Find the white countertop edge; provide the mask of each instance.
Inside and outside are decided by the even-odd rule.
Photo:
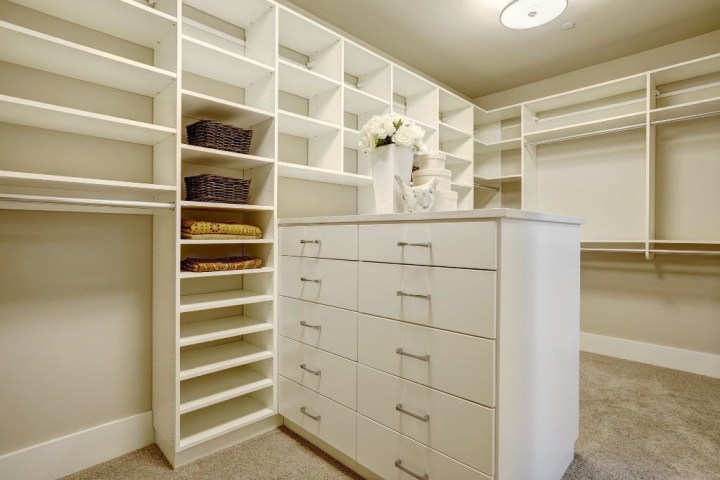
[[[278,226],[318,224],[345,224],[418,221],[471,220],[478,219],[493,219],[502,218],[526,220],[555,223],[573,224],[580,225],[585,223],[584,219],[530,211],[502,208],[492,209],[464,210],[456,211],[425,213],[404,213],[328,216],[285,218],[278,218]]]

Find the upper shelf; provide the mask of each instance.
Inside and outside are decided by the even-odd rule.
[[[485,143],[479,140],[475,139],[475,153],[484,153],[499,152],[503,151],[516,149],[520,148],[522,143],[520,137],[496,142]]]
[[[0,60],[69,77],[151,97],[155,96],[175,80],[176,75],[171,72],[38,32],[0,20],[0,44],[13,47],[0,49]]]
[[[46,188],[79,191],[156,194],[171,193],[176,191],[175,186],[109,180],[41,174],[7,171],[0,171],[0,185],[14,186],[32,188]]]
[[[663,123],[669,121],[688,119],[695,118],[712,114],[720,114],[720,96],[715,98],[707,99],[670,106],[656,109],[650,111],[650,118],[652,123]]]
[[[249,128],[270,119],[275,115],[271,112],[228,101],[188,90],[182,90],[182,116],[198,119],[211,119],[236,126],[242,128]]]
[[[279,110],[278,127],[278,132],[304,138],[310,138],[338,131],[340,127],[332,124],[293,113]]]
[[[141,144],[152,145],[159,143],[176,133],[176,129],[84,111],[0,94],[0,122],[2,122],[58,131]]]
[[[587,87],[531,101],[526,103],[527,107],[534,112],[541,112],[561,109],[577,105],[587,104],[596,101],[631,93],[645,90],[647,86],[646,74],[640,74]]]
[[[372,177],[361,175],[337,171],[302,165],[298,165],[290,163],[278,162],[278,175],[282,177],[313,181],[317,182],[350,186],[366,186],[372,184]]]
[[[269,158],[214,149],[186,144],[181,144],[181,151],[182,161],[193,164],[212,166],[237,169],[241,170],[270,165],[274,163],[273,159]]]
[[[183,0],[183,4],[197,9],[217,18],[229,23],[240,27],[246,29],[274,8],[274,6],[268,0],[243,0],[240,9],[236,2],[227,1],[187,0]]]
[[[174,28],[177,23],[176,17],[142,4],[133,0],[81,0],[69,1],[47,0],[11,0],[15,3],[79,25],[148,47],[153,48]]]
[[[273,68],[257,61],[228,51],[205,42],[183,35],[182,39],[183,59],[183,70],[204,77],[228,84],[244,88],[256,83],[274,72]]]
[[[336,81],[285,59],[280,58],[279,61],[279,90],[294,94],[308,99],[333,89],[339,88],[340,84]]]
[[[439,88],[427,80],[398,66],[394,66],[393,71],[393,92],[403,97],[408,98],[423,93],[428,93]]]
[[[359,115],[364,113],[378,111],[383,109],[387,109],[390,107],[390,103],[361,90],[346,85],[344,89],[345,98],[344,109],[347,112]]]
[[[546,143],[554,141],[568,140],[596,134],[609,133],[615,132],[623,129],[638,128],[645,126],[646,116],[645,112],[622,115],[600,120],[585,122],[573,125],[549,129],[526,133],[524,138],[527,144],[533,144]]]

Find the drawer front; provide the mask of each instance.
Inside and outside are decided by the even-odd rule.
[[[358,250],[357,225],[329,225],[327,226],[296,226],[280,227],[280,255],[336,259],[358,260]]]
[[[330,444],[335,448],[354,459],[356,458],[356,413],[329,399],[281,376],[279,380],[279,404],[280,414],[309,432]]]
[[[358,318],[358,361],[367,366],[491,407],[495,406],[495,345],[494,341],[360,314]]]
[[[358,414],[357,419],[357,461],[383,478],[389,480],[412,480],[416,478],[431,480],[490,480],[491,478],[423,445]],[[406,473],[401,467],[413,473]]]
[[[490,476],[493,476],[494,442],[494,410],[399,378],[359,364],[358,369],[358,389],[357,412],[480,471]]]
[[[357,311],[357,262],[338,260],[319,259],[296,257],[280,257],[280,295]]]
[[[363,313],[371,314],[488,338],[495,338],[495,323],[496,273],[491,271],[397,265],[373,263],[359,263],[359,277],[358,310]],[[403,296],[404,294],[421,296]]]
[[[361,260],[368,261],[481,269],[496,269],[496,225],[494,221],[461,223],[417,223],[374,225],[361,225],[359,231],[359,255]]]
[[[356,377],[357,363],[281,336],[279,340],[279,349],[280,355],[279,366],[280,374],[302,385],[354,410],[356,406]]]
[[[281,296],[279,300],[279,318],[280,334],[284,336],[352,360],[357,360],[357,313],[341,309]]]

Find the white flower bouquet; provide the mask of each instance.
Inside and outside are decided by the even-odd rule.
[[[414,153],[419,154],[427,153],[427,148],[423,141],[425,132],[422,128],[406,118],[394,115],[386,114],[381,116],[375,115],[365,124],[360,132],[360,137],[359,148],[366,153],[372,152],[378,147],[393,144],[403,147],[408,147],[412,148]]]

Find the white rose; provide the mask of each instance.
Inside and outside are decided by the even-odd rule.
[[[372,117],[377,120],[372,124],[371,132],[379,139],[384,139],[391,136],[395,133],[395,129],[392,118],[388,114],[383,116],[378,116]]]
[[[367,129],[363,129],[360,133],[359,147],[363,152],[368,153],[374,151],[376,147],[376,139]]]

